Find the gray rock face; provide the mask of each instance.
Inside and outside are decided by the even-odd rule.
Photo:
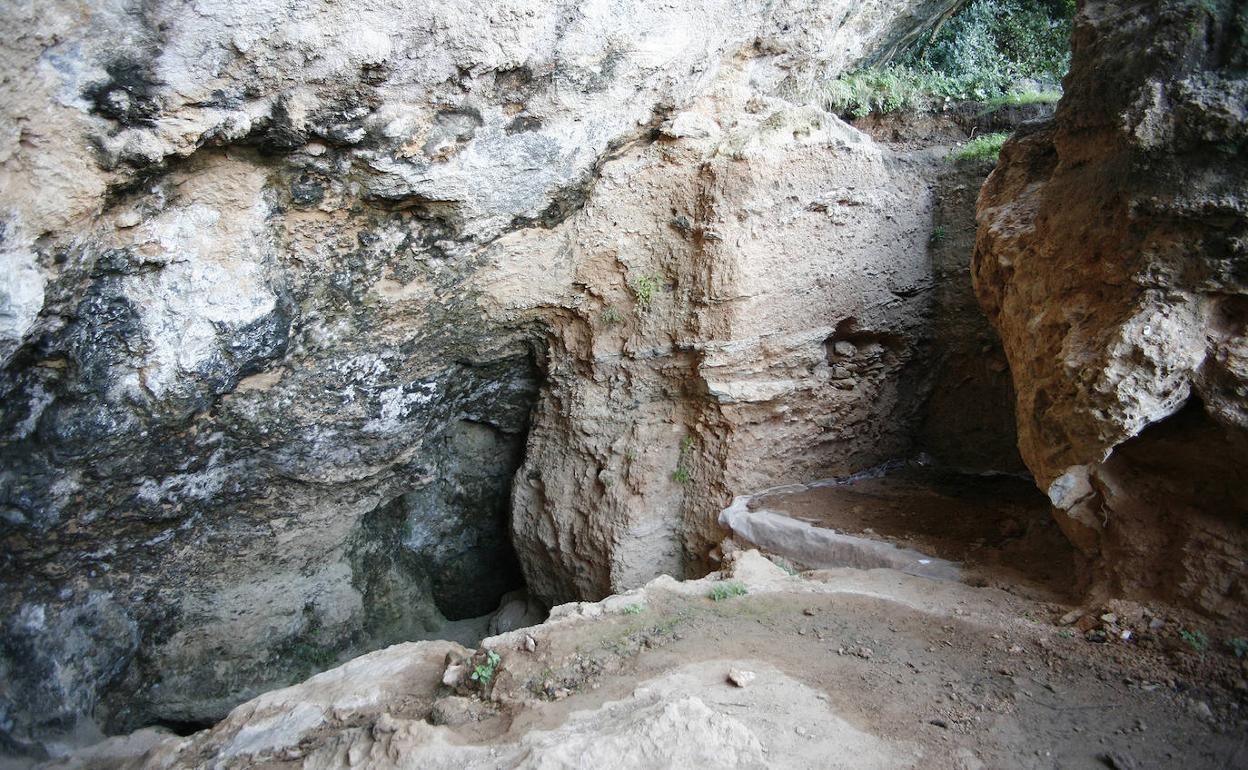
[[[114,730],[156,720],[192,722],[217,718],[239,701],[377,644],[435,634],[445,620],[482,611],[516,583],[503,518],[539,381],[568,364],[558,310],[578,302],[573,274],[533,269],[565,230],[608,164],[720,83],[765,94],[814,71],[834,71],[899,42],[952,4],[949,0],[864,5],[832,0],[673,2],[514,0],[483,7],[477,2],[108,2],[9,3],[0,60],[0,273],[0,500],[4,633],[0,646],[0,729],[9,745],[38,752],[85,715]],[[681,565],[647,547],[633,550],[617,579],[625,583]],[[581,513],[572,484],[547,497],[555,522]],[[669,137],[705,135],[708,122],[692,115],[667,127]],[[584,541],[575,559],[592,559],[606,544]],[[560,580],[551,589],[580,590],[589,582]],[[755,398],[729,382],[729,401]],[[526,257],[515,244],[548,239]],[[581,562],[554,552],[561,572]],[[724,120],[746,114],[738,97]]]
[[[1248,51],[1244,10],[1216,3],[1084,3],[1076,22],[1072,69],[1054,121],[1015,134],[981,194],[974,272],[979,299],[1003,338],[1018,395],[1019,440],[1022,456],[1058,510],[1063,528],[1087,554],[1094,568],[1090,577],[1108,591],[1190,602],[1211,612],[1242,617],[1246,608],[1243,564],[1248,555],[1248,487],[1243,482],[1248,444],[1248,156],[1243,152],[1248,133]]]

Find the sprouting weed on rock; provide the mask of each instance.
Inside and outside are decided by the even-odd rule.
[[[718,584],[711,589],[708,595],[711,600],[716,601],[722,601],[731,598],[746,595],[748,592],[747,588],[741,583],[737,581],[731,581],[724,583]]]
[[[649,309],[660,286],[660,277],[654,274],[645,274],[638,278],[633,285],[633,289],[637,299],[638,304],[645,309]]]
[[[488,688],[497,671],[502,658],[494,651],[490,650],[487,654],[485,663],[475,665],[473,672],[470,676],[471,680],[479,682],[483,688]]]
[[[602,312],[600,318],[602,322],[605,326],[613,326],[619,323],[623,320],[623,315],[619,309],[612,305],[608,305]]]
[[[1182,628],[1179,632],[1179,638],[1197,653],[1203,653],[1206,649],[1208,645],[1208,638],[1206,634],[1199,630],[1190,631]]]

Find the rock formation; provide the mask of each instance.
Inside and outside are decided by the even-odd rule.
[[[35,751],[91,714],[109,731],[159,721],[192,725],[218,718],[240,700],[381,644],[449,634],[447,622],[482,613],[525,578],[544,601],[597,597],[666,572],[693,571],[718,533],[714,517],[735,487],[851,471],[906,451],[922,391],[902,373],[919,352],[930,278],[926,249],[931,197],[911,169],[833,117],[772,98],[786,83],[888,52],[954,5],[950,0],[860,4],[837,0],[628,2],[301,2],[269,0],[241,4],[111,1],[8,4],[4,11],[0,209],[0,508],[3,543],[0,729],[8,746]],[[521,561],[508,546],[508,506]]]
[[[1020,450],[1041,487],[1048,492],[1064,529],[1093,562],[1092,580],[1099,590],[1194,603],[1216,614],[1242,616],[1248,606],[1244,569],[1248,540],[1248,276],[1248,17],[1241,3],[1089,2],[1081,5],[1073,41],[1073,64],[1055,120],[1018,132],[1003,150],[1000,163],[981,193],[974,269],[978,296],[1004,342],[1017,392]]]

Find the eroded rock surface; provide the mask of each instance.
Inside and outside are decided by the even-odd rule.
[[[953,5],[947,0],[862,4],[836,0],[672,2],[370,2],[12,3],[5,7],[0,192],[0,391],[3,630],[0,727],[11,745],[38,753],[87,714],[114,730],[158,720],[190,724],[215,719],[240,700],[382,643],[442,633],[446,620],[482,611],[520,579],[505,542],[509,489],[534,403],[536,424],[515,492],[515,533],[532,586],[545,601],[595,595],[684,568],[709,541],[729,483],[750,483],[783,467],[795,478],[869,463],[901,447],[912,402],[896,392],[923,304],[926,197],[896,161],[835,119],[766,97],[795,77],[836,70],[894,47]]]
[[[1248,334],[1248,79],[1248,20],[1242,6],[1227,3],[1083,3],[1074,32],[1072,69],[1054,121],[1015,134],[981,194],[974,277],[981,302],[1003,337],[1017,391],[1020,450],[1042,489],[1047,490],[1065,530],[1095,563],[1094,579],[1110,590],[1193,602],[1214,613],[1240,615],[1248,608],[1244,567],[1248,548]]]

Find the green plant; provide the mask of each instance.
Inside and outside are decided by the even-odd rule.
[[[644,609],[643,605],[637,604],[631,604],[623,607],[623,612],[626,614],[634,615],[642,613]]]
[[[984,104],[984,108],[978,113],[978,117],[986,116],[999,109],[1009,106],[1019,106],[1031,104],[1049,104],[1058,102],[1062,95],[1060,91],[1054,90],[1042,90],[1040,91],[1012,92],[987,100]]]
[[[637,299],[638,304],[647,310],[650,307],[657,292],[661,284],[660,277],[654,274],[644,274],[635,281],[632,287]]]
[[[623,320],[623,314],[613,305],[608,305],[601,313],[600,318],[603,324],[607,326],[612,326],[619,323]]]
[[[634,462],[638,459],[639,455],[636,449],[630,447],[625,450],[624,454],[624,458],[626,462],[630,463]]]
[[[1009,137],[1008,133],[1001,132],[982,135],[969,141],[949,156],[952,160],[960,162],[965,161],[997,160],[1002,147]]]
[[[501,662],[501,658],[495,651],[489,650],[487,653],[485,662],[474,666],[473,672],[470,676],[471,680],[476,681],[481,684],[483,689],[488,688],[494,677]]]
[[[1179,632],[1180,639],[1190,647],[1194,651],[1198,653],[1203,653],[1206,649],[1208,645],[1208,638],[1206,634],[1199,630],[1190,631],[1182,628]]]
[[[1248,657],[1248,638],[1238,637],[1229,640],[1228,645],[1231,649],[1236,658],[1243,658]]]
[[[693,446],[694,440],[692,436],[686,436],[681,440],[677,465],[672,474],[672,479],[677,482],[683,484],[691,481],[691,476],[686,463],[687,457]]]
[[[715,585],[710,591],[708,595],[711,600],[716,601],[722,601],[731,598],[745,595],[749,592],[744,585],[737,581],[730,581]]]
[[[937,225],[933,230],[929,238],[929,243],[932,245],[936,245],[944,241],[947,236],[945,225]]]
[[[1076,636],[1075,632],[1071,629],[1062,629],[1058,631],[1057,636],[1064,638],[1072,638]]]
[[[799,574],[799,570],[789,561],[781,557],[769,556],[768,558],[778,567],[790,576],[796,576]]]
[[[971,0],[932,35],[913,44],[887,65],[853,71],[820,85],[812,96],[827,111],[855,117],[931,107],[947,99],[987,102],[1008,98],[1001,104],[1046,101],[1055,94],[1070,62],[1069,38],[1076,6],[1069,0]],[[1030,96],[1039,83],[1039,93]]]

